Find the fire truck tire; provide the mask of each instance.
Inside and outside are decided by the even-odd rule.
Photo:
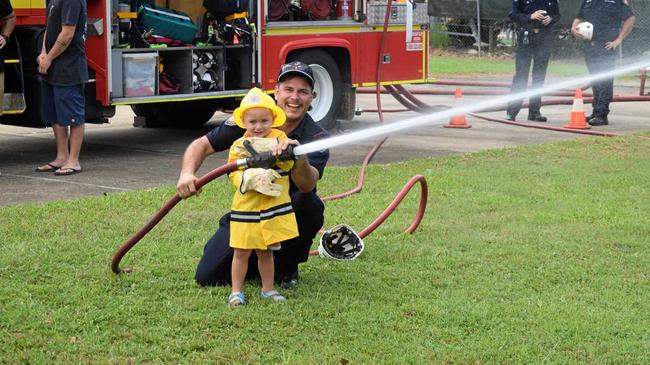
[[[299,60],[310,65],[312,69],[315,80],[314,90],[317,94],[312,103],[312,108],[309,113],[316,122],[325,129],[331,131],[337,129],[338,125],[337,116],[341,106],[343,94],[343,82],[340,70],[332,56],[323,50],[314,49],[299,52],[292,54],[288,57],[288,61]]]
[[[161,125],[157,123],[154,117],[149,104],[136,104],[131,106],[132,110],[136,116],[143,117],[145,118],[145,127],[152,128],[163,127],[166,125]]]
[[[343,95],[340,110],[336,119],[349,121],[353,119],[355,115],[356,103],[356,89],[349,86],[343,88]]]

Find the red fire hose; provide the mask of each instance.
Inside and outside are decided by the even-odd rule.
[[[550,126],[537,123],[526,123],[510,121],[504,119],[484,116],[474,113],[467,113],[470,115],[477,118],[489,121],[530,128],[541,129],[561,132],[601,136],[618,136],[619,134],[609,132],[573,129]],[[430,105],[419,100],[401,85],[388,85],[386,88],[394,97],[396,92],[401,93],[404,97],[395,98],[404,106],[410,110],[420,112],[426,112],[437,109],[446,109],[450,106]],[[621,102],[644,101],[650,101],[650,96],[617,96],[612,99]],[[543,102],[543,105],[571,105],[574,100],[554,99]],[[585,103],[591,103],[592,97],[583,99]]]
[[[116,274],[123,272],[130,272],[131,268],[122,269],[118,266],[124,255],[148,233],[152,228],[156,226],[177,203],[181,201],[180,195],[176,194],[168,200],[158,212],[150,219],[148,223],[122,245],[113,257],[111,265],[111,270]],[[237,162],[231,162],[213,170],[196,180],[195,185],[196,189],[199,189],[216,178],[222,175],[237,170]]]
[[[409,180],[395,199],[377,219],[366,228],[359,235],[361,238],[370,233],[390,215],[401,201],[406,193],[412,188],[415,183],[419,181],[421,185],[421,196],[420,207],[413,223],[406,232],[412,233],[418,226],[425,212],[427,197],[427,187],[425,178],[421,175],[416,175]],[[383,110],[381,104],[381,68],[384,51],[392,0],[387,1],[383,29],[380,42],[380,51],[378,57],[376,76],[376,86],[375,88],[377,107],[380,123],[384,123],[383,114]],[[388,137],[385,137],[374,145],[372,149],[366,155],[361,165],[357,181],[357,185],[353,188],[343,193],[324,197],[323,201],[335,200],[344,198],[361,191],[364,183],[365,173],[366,168],[376,153]],[[315,255],[318,251],[311,251],[310,254]]]
[[[456,90],[435,89],[409,89],[409,93],[416,95],[454,95]],[[490,96],[491,95],[506,95],[511,92],[507,90],[487,90],[465,89],[461,93],[464,95]],[[575,95],[575,91],[555,91],[544,95],[555,96],[561,96],[572,97]],[[362,94],[371,94],[376,92],[368,88],[358,88],[356,92]],[[384,95],[390,92],[385,88],[380,92]],[[583,93],[583,97],[592,96],[590,93]]]

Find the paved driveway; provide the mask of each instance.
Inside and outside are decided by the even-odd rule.
[[[36,202],[142,189],[176,183],[182,154],[188,144],[224,119],[225,115],[217,113],[209,124],[199,130],[133,128],[133,115],[128,107],[119,107],[116,115],[107,125],[88,125],[82,153],[83,173],[74,176],[58,177],[48,174],[34,172],[35,166],[48,162],[53,158],[54,146],[51,129],[40,129],[0,126],[0,205],[28,202]],[[439,127],[426,127],[406,130],[389,138],[374,159],[373,163],[384,163],[403,160],[546,142],[564,139],[587,138],[580,135],[509,126],[469,118],[472,129],[458,130]],[[612,106],[611,125],[595,129],[626,134],[650,129],[650,103],[620,103]],[[358,165],[377,139],[373,139],[333,149],[330,166]],[[561,126],[567,123],[571,106],[548,106],[541,110],[550,118],[549,125]],[[378,125],[377,113],[365,113],[342,125],[343,132]],[[208,159],[198,174],[204,173],[224,163],[227,154],[218,153]],[[376,108],[374,95],[358,95],[358,105],[367,109]],[[452,104],[452,96],[425,96],[421,98],[431,104]],[[406,120],[417,113],[385,113],[386,122]],[[401,108],[390,96],[382,98],[384,108]],[[638,91],[638,87],[617,87],[617,93],[631,95]],[[478,97],[465,97],[463,102],[470,102]],[[495,116],[502,117],[504,113],[490,113]]]

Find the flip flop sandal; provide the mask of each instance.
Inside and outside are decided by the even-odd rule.
[[[236,293],[231,293],[228,298],[228,304],[232,307],[237,306],[241,306],[246,304],[246,299],[244,293],[240,292],[234,292]]]
[[[54,175],[57,176],[67,176],[76,174],[82,172],[82,169],[66,168],[62,168],[54,172]]]
[[[272,299],[273,301],[280,302],[285,302],[286,298],[276,290],[273,290],[269,291],[261,291],[261,297],[264,299]]]
[[[38,166],[35,170],[37,172],[52,172],[57,170],[61,168],[63,166],[57,166],[50,163],[46,163],[48,164],[42,166]],[[40,168],[44,166],[46,167],[42,168]]]

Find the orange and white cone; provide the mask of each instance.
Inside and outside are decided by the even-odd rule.
[[[453,116],[450,119],[449,124],[444,125],[445,128],[471,128],[471,125],[467,124],[466,118],[464,114]],[[454,96],[454,107],[459,107],[462,103],[462,93],[460,88],[456,88]]]
[[[587,124],[584,109],[584,105],[582,95],[582,91],[580,88],[576,88],[575,94],[569,124],[564,126],[564,128],[577,129],[587,129],[591,128],[591,125]]]

